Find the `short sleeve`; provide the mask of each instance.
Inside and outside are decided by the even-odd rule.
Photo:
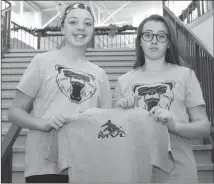
[[[100,108],[107,109],[113,108],[112,107],[112,96],[109,82],[107,74],[106,74],[104,70],[102,73],[102,79],[100,85],[100,94],[101,92],[100,96],[101,94],[100,100],[101,98]]]
[[[113,103],[113,107],[115,107],[115,105],[120,99],[124,97],[122,93],[122,89],[119,81],[118,79],[115,85],[115,88],[113,92],[113,101],[112,99]]]
[[[20,81],[17,87],[17,89],[21,91],[27,95],[32,98],[34,98],[36,97],[41,86],[42,81],[40,65],[40,60],[38,55],[37,55],[32,59],[31,63],[30,63],[22,76]]]
[[[201,87],[199,82],[196,76],[194,71],[193,70],[189,70],[189,75],[188,79],[186,83],[185,100],[185,104],[187,108],[188,108],[201,105],[205,105],[204,99],[203,96]]]

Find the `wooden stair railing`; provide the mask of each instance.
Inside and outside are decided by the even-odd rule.
[[[214,8],[214,2],[209,0],[192,0],[192,1],[186,9],[182,11],[181,15],[179,17],[181,20],[186,22],[186,24],[190,23],[191,22],[195,19],[198,18],[207,12],[211,9]],[[194,11],[198,12],[196,13],[198,14],[194,15]]]
[[[12,7],[10,2],[4,0],[4,1],[1,2],[3,6],[3,2],[7,7],[3,7],[1,8],[5,8],[1,10],[1,40],[2,38],[1,43],[1,51],[2,55],[7,52],[9,51],[10,45],[10,27],[11,15],[11,11]]]
[[[187,7],[183,10],[182,11],[178,17],[182,21],[186,24],[190,24],[189,23],[203,15],[209,11],[214,8],[214,1],[206,0],[192,0]],[[183,1],[167,0],[163,0],[165,4],[165,6],[169,7],[173,12],[177,10],[177,5],[179,6],[180,1],[181,2],[183,3]]]
[[[211,123],[211,131],[210,142],[213,146],[212,151],[212,161],[214,164],[214,143],[213,145],[214,139],[214,95],[213,97],[214,91],[214,58],[194,33],[186,27],[186,26],[165,4],[164,0],[163,3],[163,14],[166,19],[170,22],[174,30],[176,35],[180,53],[183,60],[194,70],[202,88],[202,90],[206,104],[206,111],[209,119]]]

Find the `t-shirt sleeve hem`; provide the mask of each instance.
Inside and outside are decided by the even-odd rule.
[[[195,103],[191,103],[185,106],[188,108],[190,108],[202,105],[206,106],[205,102],[203,101]]]
[[[20,86],[17,86],[16,89],[22,92],[28,96],[33,99],[34,98],[32,94],[31,94]]]

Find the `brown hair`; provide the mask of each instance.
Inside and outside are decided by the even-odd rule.
[[[181,65],[182,61],[180,59],[179,51],[175,35],[172,27],[168,20],[166,19],[162,16],[155,14],[153,15],[152,15],[143,20],[140,24],[137,31],[137,35],[135,43],[136,51],[136,61],[133,67],[133,68],[137,68],[143,66],[145,63],[145,56],[141,46],[140,46],[142,30],[144,25],[149,21],[156,21],[164,23],[164,24],[168,30],[169,48],[167,48],[166,52],[165,59],[167,63],[171,63],[179,65]]]

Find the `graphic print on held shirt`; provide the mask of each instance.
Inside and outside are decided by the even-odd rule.
[[[62,93],[72,102],[75,103],[80,104],[85,101],[91,98],[95,93],[97,89],[97,87],[95,81],[95,77],[89,74],[88,74],[81,72],[76,71],[71,68],[68,68],[64,66],[60,65],[55,65],[55,68],[57,72],[56,81],[57,85]]]
[[[100,127],[104,129],[100,131],[98,135],[98,138],[109,138],[111,136],[113,138],[117,137],[115,136],[125,137],[126,135],[124,131],[120,129],[122,128],[122,126],[118,127],[114,124],[110,121],[112,120],[108,120],[108,122],[102,125],[102,126]]]
[[[136,94],[138,94],[138,106],[148,111],[150,111],[153,107],[158,106],[163,108],[169,110],[172,103],[174,99],[174,95],[173,88],[174,88],[176,83],[173,81],[167,81],[163,82],[159,82],[152,84],[134,84],[132,87],[133,95]]]

